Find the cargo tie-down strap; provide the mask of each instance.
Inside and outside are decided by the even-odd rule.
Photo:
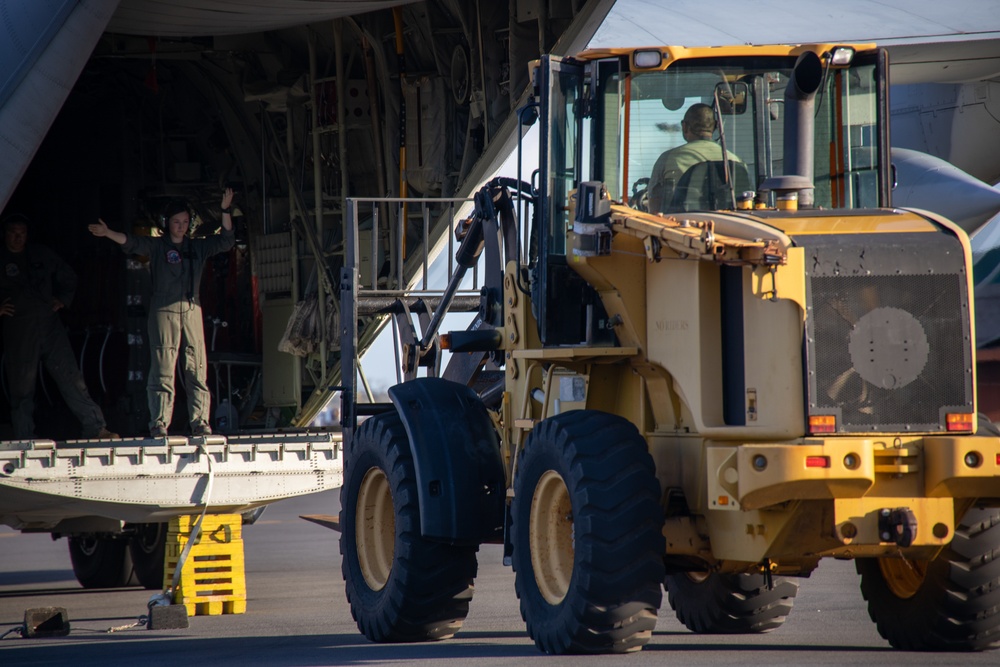
[[[170,599],[167,604],[173,603],[173,597],[181,578],[182,569],[191,549],[199,538],[202,524],[207,512],[212,489],[213,477],[212,457],[204,443],[198,446],[207,460],[208,474],[206,485],[201,501],[204,506],[202,512],[192,525],[190,535],[188,540],[179,556],[174,572],[171,586],[162,594]]]
[[[204,443],[198,447],[207,460],[208,474],[205,488],[201,501],[204,506],[201,513],[192,525],[189,538],[179,556],[175,568],[171,585],[165,590],[152,596],[147,604],[147,611],[156,606],[168,606],[174,603],[174,594],[180,581],[183,567],[192,547],[198,540],[201,531],[201,527],[209,506],[214,476],[212,464],[212,458]],[[142,615],[133,623],[126,625],[109,628],[106,632],[111,633],[135,628],[148,626],[149,615]]]

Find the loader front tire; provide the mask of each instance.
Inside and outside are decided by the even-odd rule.
[[[477,572],[476,545],[451,545],[422,538],[420,531],[416,474],[407,435],[398,416],[394,412],[369,418],[357,430],[345,455],[344,481],[341,492],[341,536],[342,570],[351,611],[361,633],[374,642],[413,642],[448,639],[459,630],[468,612],[473,593],[473,582]]]
[[[960,521],[951,544],[933,561],[907,561],[900,558],[857,558],[856,568],[861,577],[861,591],[868,604],[868,611],[881,636],[897,649],[919,651],[980,651],[1000,647],[1000,510],[993,508],[972,508]]]
[[[669,602],[679,621],[693,632],[703,634],[744,634],[769,632],[781,626],[791,611],[798,588],[797,582],[781,577],[773,577],[772,586],[768,586],[764,576],[756,574],[682,573],[668,575],[665,579]]]
[[[571,411],[545,420],[536,426],[522,451],[515,476],[512,509],[513,568],[522,617],[537,647],[547,653],[622,653],[640,650],[650,640],[662,599],[663,559],[665,544],[659,486],[645,441],[631,423],[617,416],[593,411]]]

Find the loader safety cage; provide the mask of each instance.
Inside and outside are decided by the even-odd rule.
[[[346,257],[340,280],[342,382],[329,389],[341,391],[341,420],[345,443],[350,441],[359,416],[375,414],[391,409],[391,403],[377,403],[360,362],[359,351],[367,348],[388,322],[392,327],[397,384],[403,380],[401,355],[436,346],[434,334],[445,312],[476,312],[479,308],[480,278],[477,267],[473,267],[470,284],[448,293],[446,286],[455,271],[456,230],[472,208],[473,200],[461,198],[372,198],[348,198],[345,231]],[[358,341],[359,318],[379,318],[383,325],[369,328],[369,340]],[[423,354],[422,363],[432,377],[440,374],[440,353]],[[449,221],[447,233],[431,248],[428,230],[437,227],[440,221]],[[441,251],[447,254],[444,277],[432,276],[432,264]],[[369,401],[365,404],[357,404],[359,379]],[[419,237],[419,243],[409,244],[410,254],[398,239]],[[421,333],[413,327],[412,315],[417,315],[421,325]],[[386,212],[392,207],[396,214],[388,224],[379,221],[390,219]],[[410,227],[404,221],[412,219],[417,223]]]

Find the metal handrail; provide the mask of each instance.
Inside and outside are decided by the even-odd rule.
[[[341,419],[346,441],[352,437],[357,417],[355,403],[359,366],[357,324],[360,304],[365,311],[368,303],[374,304],[389,298],[410,299],[414,298],[444,296],[451,278],[455,272],[456,228],[461,221],[471,215],[474,205],[473,198],[444,198],[355,197],[347,199],[344,264],[341,274],[341,386],[344,408]],[[417,250],[404,257],[404,244],[400,241],[404,232],[403,217],[406,210],[419,212],[413,216],[423,219],[422,243]],[[430,265],[442,251],[447,254],[447,272],[441,287],[431,286]],[[453,290],[464,297],[479,295],[479,273],[473,270],[472,287]],[[361,247],[361,221],[371,219],[371,237],[365,248]],[[383,221],[381,213],[391,207],[396,209],[395,222]],[[367,275],[361,275],[362,252],[366,253]],[[431,232],[440,229],[443,223],[447,225],[431,245]],[[397,328],[393,326],[395,345],[399,345]],[[388,243],[380,243],[383,236],[388,236]],[[432,300],[442,303],[445,298]]]
[[[454,271],[455,237],[455,224],[466,214],[470,213],[475,200],[468,198],[449,198],[439,197],[417,198],[382,197],[354,197],[347,200],[348,217],[345,232],[345,267],[359,271],[363,250],[369,265],[368,275],[359,275],[357,294],[376,296],[430,294],[440,294],[444,288],[430,288],[429,273],[431,263],[443,249],[444,239],[440,236],[432,247],[430,241],[430,229],[435,226],[431,208],[437,208],[438,220],[451,220],[446,234],[448,265],[445,285]],[[403,244],[399,242],[391,243],[392,238],[400,239],[403,232],[403,212],[418,209],[423,222],[423,242],[419,247],[419,254],[403,258]],[[369,248],[362,249],[360,243],[361,219],[371,219],[372,231]],[[392,205],[396,209],[395,224],[381,221],[382,205]],[[384,235],[390,236],[387,244],[385,261],[379,262],[382,245],[379,238]],[[466,292],[478,291],[478,278],[476,274],[472,288],[459,291]],[[387,262],[390,269],[384,276],[380,275],[382,266]],[[379,278],[385,278],[386,288],[379,289]],[[362,209],[370,213],[362,217]]]

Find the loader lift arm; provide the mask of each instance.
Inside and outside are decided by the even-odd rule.
[[[695,219],[669,217],[638,211],[625,205],[611,204],[611,227],[613,232],[628,234],[643,240],[648,258],[652,261],[660,261],[660,248],[664,245],[682,256],[717,262],[730,265],[775,266],[787,264],[787,250],[791,243],[789,239],[750,240],[721,233],[717,230],[715,221],[705,216],[691,216]]]

